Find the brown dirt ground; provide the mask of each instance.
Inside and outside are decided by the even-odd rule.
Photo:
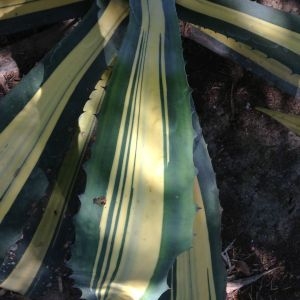
[[[272,270],[259,279],[228,295],[228,299],[254,299],[287,300],[300,299],[300,259],[298,255],[300,248],[300,138],[269,118],[256,111],[254,107],[258,105],[300,115],[300,100],[286,94],[232,62],[219,56],[189,40],[183,38],[183,46],[189,83],[193,91],[193,96],[215,171],[220,192],[220,201],[223,208],[222,225],[222,235],[223,249],[227,249],[226,263],[229,281],[239,280],[244,284],[248,278]],[[61,24],[57,27],[47,27],[36,32],[0,37],[0,96],[6,94],[62,36],[67,29]],[[79,294],[70,289],[70,282],[63,280],[64,294],[52,291],[38,300],[79,299]],[[299,3],[295,1],[263,0],[263,4],[299,14]],[[29,299],[8,292],[1,299]],[[240,79],[234,84],[237,72]],[[52,39],[44,39],[46,32]],[[14,73],[6,73],[5,69],[8,69]]]
[[[296,114],[300,113],[300,100],[287,95],[228,60],[222,58],[189,40],[183,40],[189,82],[193,90],[193,96],[215,171],[220,192],[220,201],[223,208],[222,225],[222,240],[224,249],[231,245],[228,252],[231,269],[227,263],[228,280],[245,279],[250,276],[260,274],[268,270],[275,269],[260,279],[228,297],[228,299],[300,299],[300,266],[299,253],[300,181],[300,138],[269,118],[256,111],[254,106],[262,106]],[[234,112],[231,105],[231,93],[234,80],[231,74],[241,72],[240,80],[234,85],[232,96],[234,105]]]

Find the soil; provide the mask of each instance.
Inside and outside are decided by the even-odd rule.
[[[300,114],[300,100],[288,95],[229,60],[221,57],[192,41],[183,38],[184,53],[188,78],[195,104],[216,175],[220,194],[220,201],[223,208],[222,221],[222,237],[224,262],[227,268],[228,280],[235,288],[239,282],[242,287],[228,294],[227,299],[266,299],[287,300],[300,299],[300,258],[298,254],[300,249],[300,138],[273,120],[254,109],[257,105],[295,114]],[[20,34],[0,37],[0,96],[5,95],[64,34],[70,27],[61,23]],[[70,281],[63,278],[63,293],[52,290],[38,300],[79,299],[80,295],[72,290]],[[265,0],[264,4],[295,13],[300,13],[300,5],[294,0],[287,1]],[[0,299],[29,299],[7,291]],[[45,38],[46,34],[53,38]]]
[[[229,296],[228,299],[300,299],[300,261],[299,256],[300,218],[300,138],[279,124],[255,110],[254,106],[261,106],[296,114],[300,113],[300,99],[289,96],[230,61],[220,57],[186,38],[183,42],[189,83],[193,90],[193,96],[216,175],[220,194],[220,201],[223,208],[222,223],[222,240],[224,249],[230,245],[228,252],[229,259],[226,260],[228,272],[228,280],[232,281],[263,273],[267,270],[275,269],[252,284]],[[240,73],[237,83],[235,73]]]

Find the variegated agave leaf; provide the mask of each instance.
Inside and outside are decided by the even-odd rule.
[[[295,133],[300,136],[300,117],[299,115],[295,115],[284,113],[277,111],[272,110],[260,107],[256,107],[257,110],[262,112],[268,115]]]
[[[2,222],[13,203],[20,190],[30,174],[45,146],[51,133],[70,99],[89,69],[99,56],[113,34],[118,26],[127,14],[126,5],[119,5],[120,1],[115,0],[105,11],[97,23],[95,18],[93,23],[90,16],[85,28],[87,30],[86,35],[81,35],[73,45],[74,47],[62,60],[58,56],[59,63],[55,68],[42,64],[32,72],[30,76],[12,93],[2,101],[0,114],[3,115],[0,124],[2,130],[0,138],[1,163],[0,172],[1,179],[0,188],[0,222]],[[109,57],[113,52],[108,50],[105,54]],[[28,85],[28,81],[33,81],[33,86]],[[48,61],[55,58],[50,55]],[[19,93],[25,88],[25,93]],[[49,68],[52,73],[48,74]],[[54,51],[54,55],[59,54]],[[75,37],[76,33],[71,36]]]
[[[96,124],[97,123],[96,116],[102,103],[104,93],[104,89],[110,76],[111,70],[109,67],[104,73],[95,87],[84,107],[84,111],[80,116],[78,120],[78,128],[73,137],[70,147],[63,160],[53,187],[48,197],[49,199],[42,216],[34,230],[32,238],[11,272],[5,280],[0,286],[4,288],[35,296],[39,296],[45,288],[45,284],[49,284],[48,276],[52,275],[54,269],[58,264],[57,259],[61,264],[66,246],[71,242],[71,238],[67,222],[67,210],[82,162],[86,153],[86,148],[93,137]],[[17,243],[17,247],[21,247],[25,244],[22,241]],[[7,259],[2,268],[7,268],[6,263],[12,263]]]
[[[189,101],[190,97],[185,75],[174,1],[152,0],[150,1],[131,1],[130,23],[100,112],[95,144],[92,149],[92,155],[86,166],[87,182],[85,193],[81,197],[81,209],[76,218],[76,239],[71,260],[71,266],[74,271],[75,284],[81,288],[85,299],[156,299],[167,289],[166,280],[168,271],[177,255],[192,245],[192,229],[195,212],[195,206],[193,202],[193,190],[195,174],[193,163],[193,132]]]
[[[91,5],[92,1],[88,0],[37,0],[33,1],[29,0],[2,0],[0,3],[0,34],[7,34],[31,28],[35,26],[40,26],[63,20],[81,16],[86,12]]]
[[[165,293],[159,300],[169,299],[174,300],[189,299],[193,300],[200,299],[225,299],[225,290],[226,282],[225,269],[220,255],[221,251],[220,230],[220,209],[218,197],[218,191],[215,177],[205,142],[204,141],[199,123],[198,117],[192,105],[193,126],[196,134],[195,136],[193,149],[194,155],[194,162],[197,172],[194,182],[194,200],[197,210],[196,216],[193,229],[193,237],[192,248],[179,255],[169,274],[169,278],[171,290]]]
[[[225,47],[234,52],[233,58],[239,62],[245,58],[253,61],[257,72],[265,74],[275,83],[279,81],[281,86],[286,90],[292,94],[299,93],[300,59],[299,61],[300,49],[300,16],[295,15],[273,9],[273,8],[263,6],[252,1],[224,0],[209,1],[203,0],[177,0],[179,16],[184,20],[205,27],[200,30],[209,36],[210,41],[213,39],[215,43],[214,48]]]
[[[77,218],[77,238],[71,263],[77,285],[81,287],[87,298],[104,297],[156,299],[167,288],[166,281],[167,272],[178,254],[191,246],[193,218],[195,214],[194,197],[198,206],[202,206],[198,181],[195,177],[192,158],[193,131],[189,103],[189,92],[186,82],[178,34],[174,35],[174,30],[178,32],[174,3],[146,2],[132,1],[132,16],[127,38],[123,46],[117,69],[100,113],[97,137],[92,158],[87,166],[88,175],[87,188],[82,198],[82,209]],[[63,141],[63,126],[70,121],[68,114],[73,106],[67,103],[80,89],[81,83],[94,77],[89,75],[108,40],[128,12],[127,5],[123,1],[113,0],[97,22],[89,16],[83,26],[65,46],[69,50],[53,52],[48,59],[57,65],[49,64],[43,79],[43,68],[37,68],[22,84],[28,87],[20,101],[5,101],[1,104],[7,113],[0,123],[5,132],[10,125],[13,133],[18,124],[29,125],[31,118],[17,118],[24,112],[23,105],[31,113],[36,113],[38,104],[44,101],[52,107],[57,119],[52,117],[40,126],[49,129],[47,134],[37,126],[31,131],[43,133],[43,142],[35,143],[28,133],[29,148],[22,150],[19,160],[28,152],[29,158],[35,150],[38,158],[24,161],[30,166],[22,170],[24,164],[17,161],[13,163],[14,176],[10,181],[20,187],[9,201],[4,202],[0,232],[4,238],[17,235],[24,221],[16,221],[11,217],[22,215],[28,207],[20,204],[26,194],[28,204],[43,194],[48,181],[43,172],[37,167],[33,169],[42,150],[46,147],[39,164],[57,168],[57,156],[52,163],[49,157],[57,155],[57,144],[67,146],[69,141]],[[80,132],[64,161],[49,195],[45,210],[27,234],[28,239],[20,242],[14,259],[8,256],[4,260],[0,287],[36,296],[43,287],[43,278],[49,274],[48,267],[56,266],[65,232],[63,219],[86,144],[90,138],[95,121],[94,113],[99,105],[90,99],[84,110],[92,110],[81,117],[79,122]],[[213,197],[197,217],[195,225],[197,240],[204,243],[203,260],[196,264],[201,273],[200,277],[191,270],[192,282],[200,281],[205,290],[193,289],[187,293],[192,300],[209,295],[214,299],[222,299],[224,288],[223,271],[220,266],[219,247],[219,219],[218,206]],[[47,85],[54,87],[51,79],[63,73],[57,71],[74,53],[74,58],[80,59],[79,54],[87,54],[89,68],[83,65],[66,90],[68,97],[54,103],[47,102],[51,95],[55,95]],[[80,45],[87,45],[87,37],[99,43],[98,29],[100,33],[100,48],[86,47],[80,52]],[[210,200],[209,188],[201,188],[202,195]],[[14,99],[20,90],[16,90],[5,99]],[[206,173],[205,161],[197,175]],[[15,233],[8,235],[10,224],[14,225]],[[116,21],[110,27],[104,18]],[[178,291],[185,296],[184,283]],[[29,195],[31,189],[38,186],[34,195]],[[2,246],[2,252],[9,248],[7,243]],[[7,139],[4,135],[3,143],[5,151]],[[180,260],[182,266],[186,266],[186,259]],[[160,16],[159,23],[155,20],[158,12]],[[92,98],[99,95],[97,88]],[[47,108],[38,109],[47,114]],[[12,149],[16,149],[16,145],[11,141]],[[52,129],[55,130],[47,144]],[[112,50],[106,53],[111,58]]]
[[[62,158],[70,143],[72,134],[68,128],[75,125],[88,93],[99,77],[100,72],[106,67],[106,61],[111,59],[116,50],[110,41],[117,29],[128,14],[128,5],[120,1],[112,1],[103,13],[98,16],[98,8],[94,7],[79,27],[64,41],[13,91],[1,102],[0,115],[6,116],[0,120],[2,131],[0,137],[1,161],[1,169],[0,234],[2,242],[0,246],[1,270],[0,287],[21,293],[33,294],[44,287],[38,282],[48,272],[47,265],[56,264],[57,257],[62,254],[55,250],[56,244],[61,242],[58,237],[61,233],[59,224],[64,216],[68,198],[74,179],[70,173],[70,178],[66,177],[75,165],[72,160],[66,163],[70,170],[65,171],[58,176],[60,183],[56,182],[49,172],[57,174]],[[30,222],[30,229],[24,233],[25,237],[18,244],[17,250],[13,257],[7,251],[20,236],[22,227],[26,224],[26,214],[33,203],[45,196],[48,179],[52,187],[47,190],[45,211],[40,211]],[[64,236],[68,234],[62,230]],[[67,183],[70,187],[64,187]]]
[[[184,30],[184,36],[193,40],[205,47],[222,56],[230,58],[252,72],[263,78],[293,96],[299,96],[300,90],[300,74],[293,73],[291,69],[260,51],[256,50],[244,43],[237,41],[222,34],[216,32],[210,29],[190,24],[185,24]]]
[[[265,53],[269,56],[279,61],[294,71],[292,72],[300,73],[300,63],[297,59],[300,53],[300,17],[295,15],[276,10],[250,1],[226,0],[206,1],[208,0],[176,0],[179,5],[179,14],[182,19],[201,26],[207,27],[234,39],[248,44],[248,45]]]

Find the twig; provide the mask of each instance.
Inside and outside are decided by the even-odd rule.
[[[231,250],[235,241],[235,238],[221,253],[221,255],[224,261],[228,266],[229,272],[234,268],[231,263],[230,258],[228,254],[228,251]]]
[[[227,284],[226,290],[227,294],[229,294],[237,290],[258,280],[262,277],[282,267],[276,267],[276,268],[266,271],[260,274],[255,275],[241,279],[229,282]]]

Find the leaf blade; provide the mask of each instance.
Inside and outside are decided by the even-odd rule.
[[[53,23],[59,21],[81,16],[86,12],[91,5],[91,1],[87,0],[64,0],[60,1],[56,0],[48,0],[26,1],[18,0],[14,1],[4,0],[0,3],[0,34],[6,34],[29,29],[35,26],[40,26]]]
[[[1,159],[0,172],[1,176],[0,193],[0,223],[1,223],[31,172],[42,152],[51,133],[63,110],[78,83],[89,67],[100,52],[105,46],[120,23],[126,17],[127,13],[125,9],[114,2],[106,12],[101,17],[98,22],[85,37],[58,66],[48,79],[36,92],[24,108],[2,132],[0,138],[0,147]],[[111,26],[105,25],[112,20]],[[70,71],[66,77],[66,70]],[[17,157],[14,153],[18,153]]]
[[[71,261],[75,281],[83,292],[83,297],[90,299],[97,297],[131,297],[135,299],[155,299],[167,288],[166,281],[167,271],[176,255],[191,245],[192,222],[194,211],[192,196],[192,186],[194,175],[192,159],[192,147],[193,135],[189,105],[189,91],[184,73],[184,64],[181,56],[179,35],[174,3],[164,4],[160,1],[133,2],[131,19],[127,33],[111,83],[114,88],[108,88],[100,116],[96,142],[92,150],[92,158],[88,163],[86,169],[88,176],[86,191],[81,198],[83,208],[76,218],[77,237]],[[93,199],[102,198],[106,198],[106,204],[101,207],[95,206]],[[82,259],[84,247],[89,244],[89,253]],[[175,29],[178,34],[167,35]],[[174,173],[180,169],[180,176]]]
[[[299,30],[300,18],[287,13],[277,11],[269,7],[265,7],[254,2],[242,3],[238,1],[229,1],[225,0],[219,1],[193,0],[178,0],[179,8],[179,15],[184,19],[197,25],[204,26],[233,38],[265,53],[287,66],[295,72],[300,74],[300,67],[298,57],[300,53],[300,34]]]
[[[257,110],[266,114],[280,123],[295,133],[300,136],[300,116],[296,115],[288,114],[277,111],[272,110],[260,107],[256,107],[256,111]]]

